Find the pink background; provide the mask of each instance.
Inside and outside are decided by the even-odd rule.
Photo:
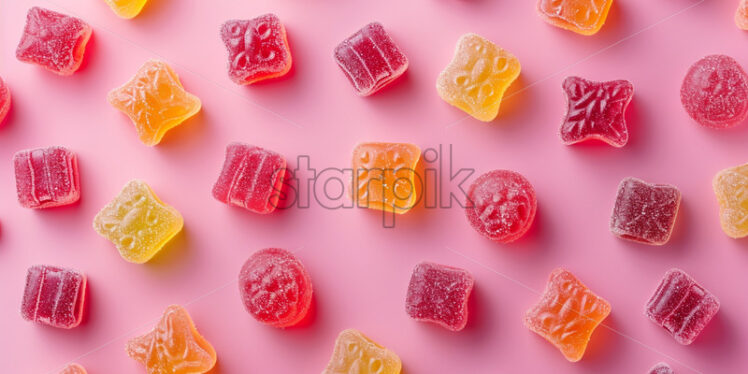
[[[87,367],[91,374],[144,372],[122,349],[127,339],[150,329],[169,303],[185,304],[203,335],[214,345],[220,358],[215,373],[317,373],[325,367],[338,331],[355,327],[396,352],[404,362],[404,373],[643,373],[658,360],[670,363],[677,372],[748,372],[748,318],[746,241],[729,239],[720,229],[711,179],[718,170],[748,161],[748,124],[727,132],[702,128],[689,119],[679,103],[679,85],[689,65],[710,53],[726,53],[748,64],[748,35],[734,27],[732,16],[738,0],[617,0],[602,32],[587,38],[549,26],[536,16],[533,1],[502,0],[316,1],[265,0],[247,1],[152,0],[137,19],[129,21],[117,19],[102,0],[0,1],[0,73],[13,91],[13,108],[0,134],[0,297],[0,356],[6,373],[51,373],[73,359]],[[425,148],[454,144],[454,167],[475,168],[479,174],[499,167],[520,171],[535,185],[540,210],[533,229],[517,243],[502,246],[483,239],[469,227],[461,209],[417,209],[396,219],[396,229],[382,229],[380,213],[361,209],[327,210],[317,205],[261,216],[222,205],[209,196],[228,142],[244,141],[281,152],[294,167],[297,155],[308,154],[314,168],[348,167],[352,147],[361,141],[408,141]],[[486,124],[465,118],[465,114],[441,101],[434,88],[435,78],[450,59],[458,37],[467,32],[475,32],[516,54],[524,71],[496,121]],[[260,325],[243,310],[234,278],[251,252],[271,245],[293,250],[304,262],[315,285],[314,313],[302,327],[280,330]],[[186,229],[151,262],[142,266],[124,262],[111,244],[90,228],[93,216],[132,178],[144,179],[166,201],[184,214]],[[522,326],[521,316],[536,300],[552,268],[564,266],[613,305],[613,313],[595,333],[583,361],[568,363],[554,347]],[[106,92],[128,80],[146,59],[160,58],[172,64],[188,90],[203,99],[203,112],[168,134],[160,145],[150,149],[139,142],[128,119],[105,102]],[[562,146],[556,132],[565,108],[560,82],[569,74],[600,80],[627,78],[635,84],[635,97],[627,113],[632,139],[623,150],[601,145]],[[235,86],[226,75],[226,53],[217,33],[222,22],[231,18],[249,18],[274,11],[287,26],[295,65],[288,77],[250,87]],[[608,232],[608,221],[618,182],[627,175],[678,186],[684,197],[674,236],[665,247],[652,247],[619,240]],[[95,28],[82,70],[71,77],[60,77],[17,61],[13,55],[29,6],[39,5],[81,17]],[[25,210],[17,204],[10,158],[17,149],[61,144],[79,153],[83,199],[74,206],[43,211]],[[412,267],[424,259],[469,269],[476,279],[468,328],[457,334],[407,318],[403,303]],[[678,266],[687,271],[722,300],[721,312],[692,346],[681,346],[642,315],[643,307],[666,269]],[[18,313],[27,266],[40,263],[78,268],[89,276],[90,288],[84,323],[73,331],[59,330],[24,322]],[[382,22],[410,59],[410,70],[392,86],[369,98],[359,98],[331,58],[334,45],[373,19]]]

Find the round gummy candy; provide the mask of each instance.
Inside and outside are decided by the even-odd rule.
[[[259,321],[265,324],[276,327],[288,327],[296,324],[304,318],[310,308],[313,290],[310,278],[302,264],[293,254],[286,250],[275,248],[268,248],[255,252],[244,264],[239,275],[239,286],[242,300],[248,312]]]
[[[735,126],[744,120],[748,114],[748,76],[741,66],[731,57],[723,55],[710,55],[700,60],[691,66],[683,82],[681,89],[681,102],[688,113],[695,121],[704,126],[714,128],[727,128]]]
[[[503,243],[511,242],[519,238],[528,231],[534,219],[537,207],[537,202],[534,189],[527,179],[517,172],[505,170],[495,170],[482,175],[470,186],[466,204],[466,215],[472,227],[478,232],[489,239]]]

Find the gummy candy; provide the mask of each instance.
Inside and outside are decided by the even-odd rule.
[[[59,374],[87,374],[86,370],[81,366],[77,364],[73,363],[65,367]]]
[[[141,11],[146,4],[147,0],[105,0],[110,7],[117,16],[126,19],[130,19],[136,17]]]
[[[563,143],[568,145],[578,143],[590,139],[597,139],[616,147],[623,147],[628,141],[629,135],[624,116],[625,111],[633,95],[633,84],[626,80],[620,80],[604,82],[596,82],[577,77],[567,77],[563,83],[567,104],[567,112],[561,127],[560,134]]]
[[[680,192],[675,186],[664,184],[650,184],[636,178],[628,177],[620,183],[616,200],[610,223],[610,229],[613,234],[621,238],[643,243],[655,245],[663,245],[670,239],[680,205],[681,196]]]
[[[129,356],[145,365],[148,374],[197,374],[206,373],[214,367],[217,359],[216,352],[212,346],[197,330],[189,314],[181,305],[170,305],[165,311],[161,319],[151,332],[131,340],[127,343],[126,350]]]
[[[300,261],[291,253],[283,249],[269,248],[255,252],[244,264],[239,275],[239,287],[243,303],[249,313],[259,321],[268,325],[276,327],[286,327],[294,325],[301,321],[309,310],[313,293],[311,279]]]
[[[337,338],[332,356],[327,366],[321,374],[400,374],[402,366],[400,358],[393,352],[388,349],[383,347],[371,340],[360,332],[353,329],[348,329],[341,332]]]
[[[119,88],[112,90],[108,95],[107,99],[112,106],[126,114],[134,123],[140,140],[145,144],[151,146],[158,144],[167,131],[177,126],[200,111],[201,105],[199,98],[185,91],[177,75],[171,67],[164,62],[152,60],[145,63],[131,80]]]
[[[539,14],[545,21],[552,25],[584,35],[592,35],[598,32],[604,24],[613,2],[613,0],[539,0],[537,9]]]
[[[416,145],[405,143],[360,143],[353,151],[352,167],[355,175],[353,179],[353,200],[360,206],[402,214],[410,210],[415,204],[417,200],[416,183],[416,167],[420,158],[420,148]]]
[[[649,374],[674,374],[673,370],[670,367],[670,366],[665,363],[661,362],[652,367]]]
[[[358,95],[365,96],[373,94],[399,77],[407,70],[409,63],[407,58],[384,29],[380,23],[374,22],[365,26],[335,47],[334,56],[337,63],[353,85]]]
[[[145,263],[160,251],[162,247],[183,228],[183,218],[177,210],[161,201],[146,183],[138,180],[132,180],[126,184],[118,196],[100,211],[94,219],[93,227],[99,234],[114,243],[124,260],[135,263]]]
[[[515,56],[484,38],[475,34],[465,34],[459,40],[452,61],[438,77],[436,85],[438,93],[442,99],[450,104],[459,108],[478,120],[486,122],[494,120],[498,114],[504,93],[520,74],[521,66],[519,61]]]
[[[710,55],[693,64],[684,79],[681,89],[681,101],[685,109],[692,119],[704,126],[714,128],[729,128],[741,123],[748,115],[748,76],[741,66],[731,57],[723,55]]]
[[[559,268],[552,272],[545,290],[539,302],[527,312],[524,318],[524,323],[529,329],[543,337],[556,346],[569,361],[574,362],[578,361],[582,358],[594,329],[609,315],[611,308],[610,303],[593,293],[569,271]]]
[[[416,265],[411,277],[406,298],[406,311],[411,318],[421,321],[433,322],[453,331],[460,331],[465,327],[468,317],[468,300],[473,287],[474,281],[472,276],[468,271],[454,267],[425,262]]]
[[[22,318],[53,327],[71,329],[79,325],[82,319],[86,286],[86,277],[82,273],[72,270],[53,266],[37,265],[28,269],[21,310]]]
[[[7,115],[9,111],[11,103],[11,98],[10,91],[4,81],[0,77],[0,125]]]
[[[697,283],[690,276],[680,269],[671,269],[665,275],[646,307],[646,315],[654,322],[666,329],[678,343],[685,345],[691,344],[706,326],[719,309],[720,303],[716,297]]]
[[[16,56],[18,60],[39,65],[50,71],[64,76],[73,74],[81,66],[86,46],[92,34],[92,28],[86,23],[80,19],[38,7],[33,7],[28,11],[26,23],[20,42],[16,50]]]
[[[735,23],[739,28],[744,30],[748,30],[748,0],[740,0],[738,8],[735,15]]]
[[[495,170],[484,174],[474,181],[468,191],[465,212],[472,227],[480,234],[494,241],[505,243],[511,242],[523,236],[529,229],[533,222],[537,208],[537,202],[534,189],[528,180],[519,173],[506,170]]]
[[[237,84],[246,85],[263,80],[283,76],[291,69],[292,59],[287,39],[285,28],[276,15],[272,14],[267,14],[250,20],[230,20],[223,24],[221,31],[221,37],[229,53],[229,76]]]
[[[720,216],[721,226],[724,232],[729,236],[733,238],[740,238],[748,236],[748,164],[738,166],[726,169],[719,172],[713,179],[713,188],[715,192],[720,209]]]
[[[15,172],[18,200],[23,207],[38,209],[67,205],[77,202],[80,197],[80,189],[77,156],[72,152],[62,147],[50,147],[19,151],[13,157]]]

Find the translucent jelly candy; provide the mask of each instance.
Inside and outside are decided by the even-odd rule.
[[[469,222],[474,229],[482,235],[492,240],[503,243],[511,242],[523,236],[529,229],[533,223],[537,207],[537,202],[534,189],[528,180],[519,173],[506,170],[495,170],[484,174],[474,181],[468,191],[465,211]]]
[[[36,322],[50,326],[69,329],[79,325],[82,318],[86,286],[86,277],[81,273],[73,270],[50,266],[39,265],[29,268],[27,275],[21,310],[22,317],[27,320]]]
[[[355,88],[358,95],[365,96],[371,95],[399,77],[407,70],[409,62],[407,58],[386,32],[381,24],[375,22],[367,25],[343,41],[335,48],[334,55],[335,60]]]
[[[436,85],[438,93],[442,99],[450,104],[459,108],[478,120],[486,122],[494,120],[498,114],[500,105],[505,91],[520,74],[521,66],[519,60],[513,55],[480,36],[473,34],[465,34],[460,38],[452,61],[438,77]]]
[[[670,367],[670,366],[665,363],[659,363],[655,365],[655,366],[651,368],[649,374],[674,374],[673,370]]]
[[[748,236],[748,164],[738,166],[726,169],[719,172],[713,179],[713,188],[715,192],[720,209],[720,220],[723,231],[729,236],[733,238],[740,238]]]
[[[629,135],[624,116],[625,111],[633,95],[633,86],[631,82],[624,80],[601,82],[590,81],[579,77],[567,77],[563,83],[563,88],[566,95],[567,105],[567,113],[561,126],[560,135],[564,144],[573,144],[590,139],[597,139],[616,147],[623,147],[628,141]]]
[[[16,51],[16,56],[18,60],[39,65],[50,71],[60,75],[70,75],[79,69],[82,62],[86,46],[92,34],[92,28],[82,20],[46,9],[34,7],[29,10],[24,31]]]
[[[748,76],[741,66],[731,57],[723,55],[710,55],[692,65],[683,81],[681,89],[681,101],[688,114],[698,123],[704,126],[714,128],[729,128],[741,123],[748,115]]]
[[[188,313],[184,308],[178,305],[171,305],[165,311],[161,319],[152,331],[142,336],[134,338],[127,343],[126,350],[129,356],[145,365],[148,374],[197,374],[206,373],[214,367],[217,359],[216,352],[212,346],[204,337],[200,335]]]
[[[748,30],[748,0],[741,0],[735,14],[735,22],[738,27],[744,30]]]
[[[147,0],[105,0],[110,7],[117,16],[125,19],[129,19],[133,18],[138,15],[146,4]]]
[[[321,374],[400,374],[402,365],[400,359],[395,353],[381,346],[368,338],[358,331],[353,329],[349,329],[341,332],[337,338],[332,356],[327,366]]]
[[[691,344],[706,326],[719,309],[720,303],[716,297],[698,284],[687,274],[679,269],[671,269],[665,275],[657,289],[646,306],[646,315],[654,322],[666,329],[678,343],[685,345]]]
[[[117,248],[121,256],[127,261],[135,263],[145,263],[160,251],[162,247],[183,228],[183,218],[177,210],[161,201],[146,183],[138,180],[132,180],[125,185],[120,194],[99,212],[94,219],[93,226],[98,233],[112,242]]]
[[[11,98],[10,91],[4,82],[0,77],[0,125],[7,115],[9,111],[11,103]]]
[[[613,234],[621,238],[643,243],[655,245],[663,245],[670,239],[680,205],[681,196],[680,192],[675,186],[664,184],[650,184],[636,178],[629,177],[624,179],[619,186],[616,200],[610,223],[610,229]]]
[[[614,0],[538,0],[538,12],[545,21],[552,25],[584,35],[592,35],[598,32],[604,24],[612,4]]]
[[[81,366],[77,364],[73,363],[65,367],[59,374],[87,374],[86,370]]]
[[[529,329],[543,337],[556,346],[569,361],[575,362],[581,359],[585,351],[591,336],[597,326],[607,317],[611,310],[610,304],[606,301],[593,293],[569,271],[559,268],[552,272],[545,290],[539,302],[527,312],[524,318],[524,323]]]
[[[237,84],[245,85],[267,79],[283,76],[290,70],[292,63],[292,58],[287,40],[285,28],[276,15],[272,14],[268,14],[249,20],[230,20],[223,24],[221,31],[221,37],[229,53],[229,76]]]
[[[197,97],[185,91],[177,75],[170,66],[163,62],[151,60],[145,63],[131,80],[119,88],[112,90],[108,95],[107,99],[112,106],[126,114],[134,124],[140,140],[145,144],[151,146],[158,144],[167,131],[177,126],[200,111],[201,103]]]
[[[276,327],[287,327],[297,324],[306,316],[311,304],[313,290],[310,277],[300,261],[291,253],[283,249],[269,248],[255,252],[244,264],[239,275],[239,287],[243,303],[249,313],[259,321],[268,325]]]
[[[13,157],[18,198],[19,203],[24,207],[38,209],[67,205],[77,202],[80,197],[80,189],[77,156],[72,152],[62,147],[51,147],[19,151]]]
[[[353,185],[353,200],[360,206],[402,214],[410,210],[417,201],[416,182],[416,167],[420,158],[420,148],[416,145],[404,143],[360,143],[353,151],[352,167],[354,172]]]
[[[411,277],[406,299],[406,311],[411,318],[421,321],[433,322],[453,331],[460,331],[465,327],[468,317],[468,301],[474,282],[472,275],[463,269],[426,262],[422,262],[416,266]]]

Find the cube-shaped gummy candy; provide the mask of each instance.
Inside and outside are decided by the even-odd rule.
[[[81,366],[77,364],[73,363],[66,366],[59,374],[87,374],[87,371]]]
[[[274,211],[277,207],[286,170],[286,161],[280,154],[258,147],[241,143],[232,143],[227,146],[224,164],[218,179],[213,188],[212,193],[217,200],[230,205],[244,208],[256,213],[265,214]]]
[[[465,327],[468,317],[468,302],[474,283],[473,277],[468,271],[454,267],[425,262],[417,265],[413,271],[406,296],[406,311],[411,318],[421,321],[433,322],[453,331],[460,331]]]
[[[400,358],[395,353],[371,340],[360,332],[353,329],[349,329],[341,332],[337,338],[332,356],[327,366],[321,374],[400,374],[402,365]]]
[[[165,311],[161,319],[152,331],[142,336],[134,338],[127,343],[126,349],[128,356],[145,365],[147,374],[200,374],[208,372],[215,366],[217,358],[216,351],[212,346],[197,330],[189,314],[181,305],[170,305]]]
[[[486,39],[476,34],[465,34],[459,39],[452,61],[438,77],[436,85],[438,93],[443,100],[450,104],[459,108],[478,120],[486,122],[494,120],[498,114],[500,105],[506,90],[519,76],[521,69],[520,62],[515,56]]]
[[[408,68],[408,60],[380,23],[374,22],[367,25],[343,41],[335,48],[334,55],[335,60],[354,87],[358,95],[367,96],[376,92],[403,74]]]
[[[674,374],[674,372],[668,364],[661,362],[651,368],[649,374]]]
[[[86,286],[86,276],[77,271],[53,266],[39,265],[28,269],[21,310],[22,317],[27,320],[55,327],[68,329],[78,326],[82,319]]]
[[[105,0],[112,10],[117,16],[125,19],[129,19],[133,18],[138,15],[146,4],[147,0]]]
[[[80,19],[42,8],[34,7],[28,11],[26,23],[20,42],[16,50],[17,59],[24,62],[40,65],[46,69],[60,75],[69,75],[78,70],[82,62],[86,46],[92,34],[92,28],[86,23]]]
[[[720,219],[722,229],[729,236],[733,238],[741,238],[748,235],[748,164],[745,164],[720,171],[713,179],[713,188],[719,205]]]
[[[228,60],[229,77],[237,84],[246,85],[263,80],[283,76],[290,70],[292,63],[292,57],[290,51],[285,28],[276,15],[272,14],[267,14],[248,20],[229,20],[223,24],[220,34],[229,54]]]
[[[652,245],[663,245],[669,240],[674,226],[680,205],[681,193],[675,186],[664,184],[650,184],[637,178],[627,177],[620,183],[615,204],[610,222],[610,229],[613,234],[621,238]]]
[[[598,32],[604,24],[613,2],[613,0],[538,0],[537,10],[541,17],[547,22],[552,25],[584,35],[592,35]]]
[[[354,173],[352,195],[354,202],[359,206],[402,214],[410,210],[417,201],[416,168],[420,158],[420,148],[416,145],[405,143],[361,143],[354,148],[352,162],[352,168]]]
[[[732,127],[744,121],[748,115],[748,76],[740,64],[730,56],[722,55],[711,55],[703,58],[692,65],[683,81],[680,92],[682,105],[691,118],[703,126],[713,128],[727,128]]]
[[[3,121],[7,115],[10,109],[11,101],[11,96],[10,91],[8,87],[0,77],[0,125],[2,125]]]
[[[202,102],[195,96],[185,91],[177,75],[171,67],[164,62],[152,60],[145,63],[131,80],[120,87],[109,92],[107,99],[112,106],[126,114],[135,125],[138,136],[143,143],[149,146],[157,145],[162,139],[166,132],[180,124],[200,111]]]
[[[13,157],[18,198],[19,203],[24,207],[37,209],[67,205],[77,202],[80,197],[80,190],[77,157],[74,153],[62,147],[43,148],[19,151]]]
[[[671,269],[665,275],[654,294],[647,304],[645,313],[652,321],[666,329],[679,344],[688,345],[692,343],[718,311],[720,306],[719,300],[710,292],[698,284],[690,276],[680,269]]]
[[[163,246],[183,228],[183,218],[177,210],[161,201],[146,183],[138,180],[132,180],[126,184],[118,196],[102,209],[94,218],[93,227],[99,234],[112,242],[126,261],[137,263],[145,263],[161,250]]]
[[[552,272],[545,290],[539,302],[527,312],[524,318],[524,323],[529,329],[543,337],[557,347],[569,361],[576,362],[582,358],[592,334],[596,328],[610,313],[611,307],[607,301],[593,293],[569,271],[559,268]]]

